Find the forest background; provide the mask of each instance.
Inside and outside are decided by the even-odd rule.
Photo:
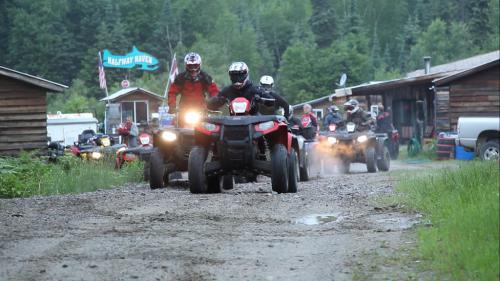
[[[134,45],[140,50],[151,54],[160,60],[160,68],[153,72],[105,68],[110,93],[120,89],[120,82],[127,77],[133,86],[143,87],[162,95],[168,78],[168,66],[175,52],[180,63],[188,50],[200,53],[203,59],[203,69],[209,73],[221,87],[228,84],[227,67],[233,61],[244,61],[249,65],[252,80],[256,82],[262,74],[275,76],[277,90],[293,104],[332,93],[341,74],[348,73],[347,86],[371,81],[403,77],[406,72],[422,67],[422,56],[430,55],[434,65],[498,49],[499,45],[499,0],[231,0],[119,0],[0,0],[0,65],[69,85],[66,93],[49,95],[49,112],[61,111],[65,113],[92,112],[102,120],[104,103],[97,101],[105,96],[104,90],[99,89],[97,61],[98,50],[108,49],[117,54],[129,53]]]

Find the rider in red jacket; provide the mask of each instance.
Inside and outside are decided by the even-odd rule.
[[[219,93],[219,89],[209,74],[201,70],[201,58],[199,54],[191,52],[186,55],[184,60],[185,66],[185,71],[181,72],[175,79],[168,92],[168,99],[169,113],[174,113],[177,109],[181,115],[188,109],[195,109],[204,110],[206,107],[205,94],[208,93],[209,97],[215,96]],[[180,100],[178,108],[177,107],[177,94],[180,94]],[[181,121],[183,116],[179,116]]]

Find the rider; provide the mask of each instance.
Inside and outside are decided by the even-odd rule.
[[[309,104],[304,104],[303,107],[303,114],[301,119],[303,130],[303,136],[307,139],[313,139],[316,135],[317,130],[318,132],[318,123],[316,115],[312,112],[312,106]]]
[[[351,99],[344,104],[344,108],[347,114],[346,122],[352,122],[356,124],[357,131],[365,131],[370,129],[370,125],[374,122],[369,113],[365,112],[361,107],[360,109],[359,102],[355,99]]]
[[[384,111],[384,107],[382,103],[378,103],[378,108],[379,114],[378,112],[376,123],[377,121],[377,130],[375,131],[382,133],[391,133],[393,129],[393,126],[390,119],[390,113],[386,111]]]
[[[219,94],[208,101],[208,108],[214,110],[224,105],[227,101],[231,101],[238,97],[243,97],[252,102],[258,101],[262,98],[273,98],[270,94],[265,92],[262,88],[254,86],[249,79],[249,69],[245,62],[233,62],[230,66],[228,72],[231,81],[231,85],[224,87]],[[250,109],[250,114],[255,115],[258,113],[257,108],[254,107]]]
[[[216,96],[219,91],[217,85],[213,82],[212,77],[205,72],[201,70],[202,61],[200,55],[191,51],[184,57],[185,70],[177,75],[168,92],[168,99],[169,113],[175,113],[177,104],[176,95],[180,94],[181,98],[178,109],[180,113],[181,124],[183,120],[182,116],[185,111],[189,109],[197,109],[202,110],[206,107],[205,94],[208,93],[210,97]]]
[[[282,97],[275,92],[273,88],[274,84],[274,80],[271,76],[265,75],[260,78],[260,86],[264,91],[275,99],[275,104],[271,107],[260,107],[259,110],[260,113],[268,115],[272,115],[275,114],[277,108],[281,107],[284,111],[284,116],[288,118],[291,114],[289,109],[290,107],[289,103]]]
[[[328,107],[328,113],[325,118],[324,123],[324,127],[328,129],[329,127],[329,125],[333,124],[337,126],[340,126],[342,122],[343,124],[343,119],[340,113],[339,114],[339,109],[336,105],[332,105]]]

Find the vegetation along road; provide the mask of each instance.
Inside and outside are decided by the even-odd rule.
[[[405,258],[414,245],[414,232],[408,230],[422,217],[416,213],[405,213],[401,207],[388,204],[376,199],[392,194],[395,181],[390,173],[367,174],[364,166],[353,165],[353,172],[348,175],[336,175],[324,176],[299,185],[298,194],[272,194],[269,180],[263,177],[258,184],[238,184],[235,189],[221,194],[194,195],[189,193],[183,182],[172,188],[150,191],[146,184],[137,184],[110,190],[101,190],[89,193],[19,199],[0,200],[0,280],[127,280],[131,279],[152,280],[329,280],[400,279],[415,276],[417,261],[408,260],[403,263],[391,263],[390,260]],[[392,170],[425,168],[427,165],[412,165],[395,162]]]

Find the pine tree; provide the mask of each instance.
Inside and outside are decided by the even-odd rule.
[[[312,30],[315,36],[317,45],[321,48],[328,47],[334,39],[337,32],[336,27],[335,16],[328,0],[311,0],[313,12],[309,21]]]
[[[473,43],[477,46],[483,47],[484,41],[485,34],[490,34],[492,28],[491,27],[488,16],[489,4],[488,0],[475,0],[470,3],[469,6],[470,15],[468,23],[469,25],[470,31],[473,36]]]

